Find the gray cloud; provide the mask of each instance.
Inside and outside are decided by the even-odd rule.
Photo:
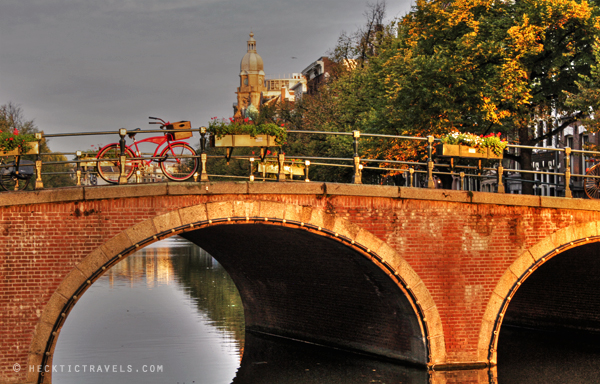
[[[146,117],[156,115],[172,120],[189,119],[195,127],[206,124],[212,116],[230,117],[238,83],[239,63],[246,50],[246,40],[251,29],[255,34],[258,51],[264,61],[266,74],[274,76],[299,72],[333,46],[342,31],[353,31],[362,24],[367,3],[362,0],[317,0],[293,1],[253,0],[243,2],[236,0],[215,1],[169,0],[35,0],[3,0],[0,4],[0,104],[12,101],[20,105],[28,118],[34,118],[39,128],[49,133],[109,130],[120,128],[148,127]],[[116,140],[106,137],[86,139],[53,139],[51,145],[52,150],[71,151]],[[409,0],[402,0],[388,4],[388,16],[401,16],[411,8]]]

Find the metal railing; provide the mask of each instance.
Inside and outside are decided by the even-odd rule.
[[[309,181],[309,170],[310,166],[352,168],[353,172],[349,183],[363,184],[363,170],[402,173],[405,186],[419,187],[418,178],[426,188],[438,188],[439,175],[453,176],[453,180],[460,180],[460,190],[464,190],[466,178],[481,180],[492,180],[498,193],[506,193],[505,180],[518,183],[532,182],[538,185],[548,185],[564,190],[564,197],[573,198],[571,184],[574,177],[596,181],[600,176],[580,173],[571,174],[571,155],[600,157],[600,152],[583,150],[574,150],[568,147],[562,148],[528,146],[508,144],[507,150],[531,149],[535,151],[554,151],[562,154],[561,160],[564,164],[564,172],[554,172],[505,168],[501,159],[492,167],[482,167],[482,160],[478,159],[478,165],[456,164],[453,158],[449,158],[450,163],[440,162],[447,158],[434,158],[434,144],[440,140],[433,137],[417,137],[363,133],[359,131],[345,132],[311,131],[289,130],[287,134],[352,136],[353,156],[348,158],[321,157],[293,155],[296,165],[300,160],[304,170],[303,181]],[[248,161],[248,176],[208,174],[209,160],[227,157],[207,154],[208,133],[205,127],[186,130],[156,130],[136,130],[135,134],[178,132],[190,131],[200,133],[200,138],[196,157],[200,159],[199,171],[194,175],[194,181],[203,182],[216,178],[244,179],[253,181],[257,178],[254,162],[263,163],[262,179],[266,181],[274,180],[266,177],[266,164],[276,164],[276,181],[294,180],[292,173],[286,175],[286,164],[291,164],[281,152],[276,156],[234,156],[228,155],[226,160]],[[375,138],[423,142],[426,161],[406,161],[368,158],[360,156],[359,146],[361,138]],[[70,174],[75,180],[76,185],[82,185],[82,176],[95,174],[95,169],[89,170],[89,164],[99,162],[96,158],[85,157],[81,151],[60,154],[75,157],[71,160],[63,161],[43,161],[43,157],[57,153],[40,153],[36,155],[34,189],[44,189],[42,174]],[[120,171],[119,184],[128,183],[125,173],[125,161],[137,160],[160,159],[149,154],[134,158],[126,157],[126,149],[125,136],[135,131],[122,128],[116,131],[46,134],[36,133],[37,139],[118,134],[120,150]],[[70,172],[43,172],[44,165],[59,165],[62,164],[75,164]],[[525,174],[552,176],[560,182],[543,183],[539,180],[530,180],[523,178]],[[553,169],[559,169],[562,165],[555,164]],[[135,181],[139,183],[141,180],[138,174]]]

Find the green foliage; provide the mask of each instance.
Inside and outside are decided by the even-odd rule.
[[[24,136],[29,140],[33,135],[39,131],[33,120],[27,120],[22,109],[14,103],[10,102],[0,106],[0,131],[2,135],[11,134],[16,130],[19,132],[19,136]],[[69,164],[43,164],[42,171],[42,180],[46,188],[69,186],[75,185],[75,181],[71,178],[72,168]],[[44,163],[51,162],[58,162],[67,161],[66,157],[59,153],[52,153],[48,146],[46,139],[43,138],[39,144],[39,149]],[[36,155],[23,155],[21,159],[33,161],[36,160]],[[34,182],[29,182],[28,190],[33,187]]]
[[[0,134],[0,151],[11,151],[18,148],[23,152],[27,152],[32,147],[26,143],[36,141],[35,135],[29,134],[16,134],[12,132],[2,131]]]
[[[489,0],[418,0],[410,13],[382,29],[397,31],[395,35],[382,34],[374,49],[368,51],[354,70],[348,71],[322,87],[321,94],[303,101],[303,114],[305,129],[338,130],[413,136],[441,136],[453,131],[470,132],[484,136],[491,132],[500,132],[512,141],[524,145],[533,145],[557,133],[583,116],[589,109],[567,103],[567,94],[577,95],[581,91],[576,82],[585,80],[596,60],[591,49],[599,31],[597,3],[574,0],[495,1]],[[397,160],[422,160],[425,153],[417,146],[398,141],[361,140],[362,153],[374,158]],[[362,50],[347,36],[340,39],[340,45],[334,52],[350,52],[350,56]],[[515,159],[521,162],[521,169],[531,169],[531,150],[523,149]],[[536,132],[540,121],[545,122],[543,134]],[[525,192],[534,184],[524,183]]]
[[[248,118],[242,119],[236,119],[230,118],[229,120],[213,118],[209,123],[208,131],[218,138],[228,135],[245,134],[254,137],[258,135],[265,135],[274,136],[277,144],[281,145],[285,143],[287,138],[287,133],[284,124],[278,125],[272,122],[268,122],[256,124]]]
[[[600,132],[600,119],[598,119],[600,111],[600,65],[596,64],[591,66],[590,75],[580,74],[580,80],[575,82],[578,88],[578,93],[566,92],[568,97],[567,104],[573,108],[582,111],[584,118],[580,120],[585,126],[587,131],[592,132]],[[596,59],[596,63],[600,62],[600,39],[594,45],[594,54]]]
[[[475,148],[491,148],[493,153],[497,155],[502,155],[505,148],[506,148],[507,144],[506,140],[500,138],[501,133],[495,134],[491,133],[485,136],[481,135],[477,136],[476,134],[455,131],[446,135],[441,138],[441,142],[445,144],[456,145],[463,145]]]

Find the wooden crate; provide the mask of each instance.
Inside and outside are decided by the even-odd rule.
[[[177,130],[178,129],[187,130],[191,129],[191,122],[187,121],[181,121],[179,122],[173,123],[166,126],[167,129],[173,129]],[[183,140],[192,137],[193,133],[190,131],[184,131],[182,132],[173,132],[171,133],[173,137],[174,140]]]

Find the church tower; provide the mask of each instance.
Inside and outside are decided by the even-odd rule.
[[[266,90],[264,79],[265,75],[263,68],[263,61],[256,51],[256,40],[253,38],[254,34],[250,32],[250,38],[247,42],[247,52],[241,60],[240,69],[240,85],[237,89],[237,106],[234,106],[234,117],[243,117],[246,110],[250,104],[259,110],[261,101],[261,93]]]

